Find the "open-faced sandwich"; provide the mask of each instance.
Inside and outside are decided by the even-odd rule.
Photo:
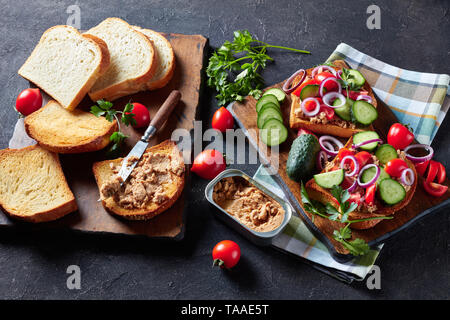
[[[290,128],[295,129],[304,128],[319,134],[329,134],[341,137],[351,137],[354,133],[371,129],[371,124],[378,118],[377,103],[370,86],[359,71],[348,68],[345,62],[341,60],[337,60],[329,65],[322,65],[306,70],[301,69],[292,75],[286,82],[283,89],[291,94],[292,101],[290,115]]]
[[[377,133],[373,131],[366,131],[357,133],[349,139],[346,145],[338,150],[327,147],[331,144],[341,144],[337,139],[327,136],[330,140],[321,139],[320,143],[322,148],[323,170],[306,183],[306,188],[310,197],[325,204],[330,204],[339,211],[341,206],[333,195],[333,188],[339,187],[343,190],[347,190],[349,194],[349,203],[353,202],[357,205],[348,217],[348,221],[363,219],[390,216],[407,205],[412,198],[417,184],[417,175],[414,164],[406,157],[405,152],[395,148],[389,144],[383,144]],[[352,223],[350,227],[354,229],[366,229],[371,228],[381,221],[381,219],[374,219]],[[334,156],[333,160],[327,161],[328,156]]]

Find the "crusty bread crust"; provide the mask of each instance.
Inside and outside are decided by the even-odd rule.
[[[68,185],[61,166],[58,154],[52,152],[52,156],[57,163],[59,169],[57,173],[59,179],[64,190],[69,196],[69,201],[66,202],[52,209],[33,213],[32,215],[24,215],[17,212],[11,208],[8,208],[7,205],[0,200],[0,207],[11,217],[20,220],[34,223],[38,223],[52,221],[60,218],[78,209],[75,198],[73,194]],[[14,153],[21,153],[31,151],[40,147],[37,145],[32,145],[34,146],[29,146],[22,149],[8,149],[0,150],[0,162],[5,158]]]
[[[94,84],[101,75],[106,71],[109,66],[110,60],[109,52],[108,52],[106,44],[103,42],[106,47],[106,51],[99,40],[92,37],[83,37],[88,41],[95,45],[97,53],[100,57],[100,63],[91,76],[81,89],[75,96],[71,102],[67,105],[66,105],[50,92],[46,90],[37,82],[23,74],[21,70],[28,63],[30,63],[32,56],[37,53],[37,45],[22,67],[19,69],[18,74],[24,78],[34,83],[39,87],[46,92],[56,100],[63,106],[69,110],[74,110],[78,105]],[[71,30],[83,36],[78,30],[70,26],[64,25],[58,25],[52,27],[45,31],[41,37],[40,42],[44,40],[46,35],[54,29],[63,27]]]
[[[301,103],[301,99],[295,95],[291,93],[291,101],[292,99],[290,114],[290,127],[296,130],[302,128],[313,131],[318,134],[324,134],[347,138],[358,132],[369,130],[373,130],[372,124],[364,129],[354,128],[356,129],[347,128],[343,128],[339,126],[331,124],[317,124],[311,123],[309,120],[305,120],[296,116],[295,111],[299,107]],[[370,85],[366,82],[362,88],[367,91],[372,98],[373,102],[371,103],[377,108],[377,102]],[[333,62],[335,71],[344,67],[348,67],[343,60],[337,60]],[[310,76],[314,68],[306,69],[307,75]],[[301,75],[294,79],[294,84],[299,83]]]
[[[49,101],[46,106],[42,107],[42,108],[26,117],[24,121],[25,130],[29,136],[37,141],[39,145],[48,150],[53,152],[65,154],[70,154],[92,152],[100,150],[106,147],[110,142],[110,137],[113,132],[117,131],[118,126],[116,120],[112,121],[110,126],[99,132],[89,140],[80,142],[81,141],[75,141],[71,144],[60,145],[52,140],[45,140],[41,138],[39,125],[46,125],[41,123],[37,124],[38,120],[36,120],[40,115],[50,104],[55,103],[55,101]],[[84,112],[82,111],[72,111],[75,112]],[[64,128],[60,129],[64,131]]]
[[[159,205],[152,202],[148,203],[145,208],[132,210],[121,207],[111,198],[104,199],[106,198],[100,193],[102,204],[107,211],[129,220],[148,220],[160,214],[170,208],[175,203],[182,193],[185,182],[185,172],[181,177],[175,176],[173,178],[173,182],[169,187],[173,191],[168,200]],[[110,167],[110,164],[120,165],[123,158],[119,158],[119,159],[97,162],[93,164],[93,170],[99,191],[103,184],[113,177],[114,173]],[[145,153],[158,152],[164,152],[171,153],[175,148],[182,159],[182,155],[174,142],[170,140],[166,140],[166,141],[147,149]]]
[[[380,216],[389,216],[403,208],[411,201],[418,183],[418,176],[415,167],[412,162],[406,159],[406,162],[413,171],[415,176],[415,182],[407,193],[405,198],[399,203],[391,207],[384,206],[379,210],[374,213],[364,212],[359,212],[355,211],[349,214],[349,220],[355,220]],[[331,203],[337,210],[340,206],[336,203],[336,199],[332,196],[331,192],[319,186],[313,178],[307,182],[305,186],[311,199],[317,200],[323,203]],[[381,219],[379,220],[372,220],[354,223],[349,226],[353,229],[368,229],[373,227],[377,224],[382,221]],[[353,137],[351,137],[344,147],[349,148],[353,142]],[[332,162],[335,164],[337,163],[336,157]]]
[[[153,44],[145,35],[138,31],[137,31],[125,21],[119,18],[108,18],[105,20],[114,20],[120,23],[124,23],[128,25],[130,31],[138,35],[143,41],[147,43],[150,51],[151,59],[151,63],[146,68],[140,76],[126,80],[121,82],[94,92],[92,90],[88,93],[91,99],[95,101],[102,99],[113,101],[121,97],[128,95],[133,94],[142,90],[142,84],[146,83],[152,78],[157,67],[157,58]],[[88,30],[85,35],[89,34]]]

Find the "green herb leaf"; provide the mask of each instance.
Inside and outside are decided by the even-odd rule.
[[[133,126],[137,124],[137,123],[134,117],[135,117],[135,114],[132,113],[134,107],[132,103],[127,103],[123,111],[122,115],[121,122],[128,126],[129,125],[131,124]]]
[[[96,116],[99,117],[105,114],[105,111],[96,105],[95,105],[91,107],[90,112]]]

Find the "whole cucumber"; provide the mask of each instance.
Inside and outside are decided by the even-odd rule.
[[[320,150],[320,146],[318,140],[314,135],[308,134],[302,134],[294,140],[290,150],[287,162],[286,169],[287,174],[289,178],[297,182],[304,180],[305,181],[311,178],[313,174],[316,165],[316,161],[317,155]]]

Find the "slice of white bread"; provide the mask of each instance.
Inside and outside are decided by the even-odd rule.
[[[30,56],[18,71],[19,75],[32,82],[46,92],[67,109],[72,110],[76,108],[79,103],[91,88],[100,76],[108,69],[110,61],[106,44],[101,40],[96,37],[83,35],[74,28],[70,26],[61,25],[55,26],[45,31],[37,45]]]
[[[60,106],[58,102],[51,100],[42,108],[26,117],[24,123],[27,134],[38,142],[44,148],[51,151],[59,153],[79,153],[96,151],[105,148],[110,142],[109,138],[113,132],[117,130],[117,121],[110,122],[103,117],[97,117],[91,113],[77,109],[72,111],[67,110]]]
[[[146,87],[150,90],[155,90],[164,87],[171,79],[174,73],[175,67],[175,57],[173,49],[169,41],[163,35],[158,32],[148,29],[141,28],[137,26],[133,26],[136,30],[142,33],[149,38],[152,42],[156,50],[157,54],[157,68],[154,75],[149,82],[146,83]]]
[[[91,89],[89,93],[90,98],[94,101],[101,99],[112,101],[123,96],[135,93],[142,90],[142,85],[151,79],[157,67],[156,60],[156,54],[152,42],[145,36],[136,30],[126,22],[118,18],[108,18],[85,33],[90,34],[103,40],[107,45],[110,53],[111,61],[110,66],[104,75],[100,77]]]
[[[163,212],[172,206],[180,196],[184,188],[185,180],[185,172],[180,176],[171,173],[172,182],[163,183],[164,192],[167,196],[167,200],[159,204],[152,201],[147,203],[144,208],[134,209],[126,209],[116,203],[112,197],[107,198],[100,192],[102,203],[105,209],[128,220],[148,220]],[[120,159],[109,160],[93,163],[93,170],[94,174],[99,190],[100,190],[105,183],[112,180],[116,175],[111,167],[116,167],[120,168],[123,158],[118,158]],[[167,140],[148,149],[144,153],[158,153],[169,154],[174,157],[177,157],[177,160],[184,164],[183,156],[173,141]]]
[[[69,213],[77,210],[77,205],[73,194],[69,188],[60,164],[58,155],[48,151],[37,145],[33,145],[22,149],[10,149],[0,150],[0,205],[11,217],[35,223],[49,221],[57,219]]]

